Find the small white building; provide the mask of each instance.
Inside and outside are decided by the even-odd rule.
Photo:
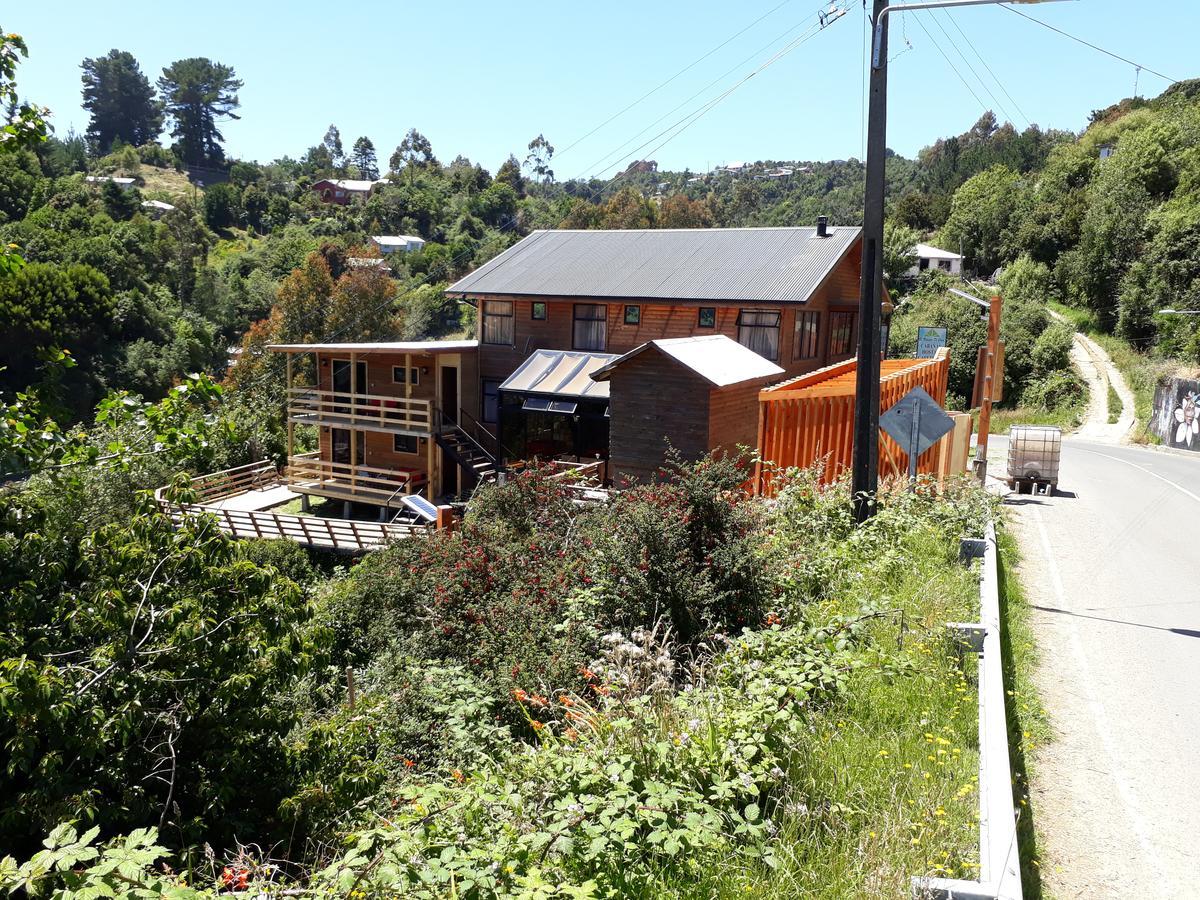
[[[384,255],[396,252],[413,252],[421,249],[426,243],[424,239],[417,236],[405,235],[397,235],[391,236],[382,235],[378,236],[371,236],[371,240],[380,250]]]
[[[136,179],[131,177],[123,177],[104,175],[89,175],[84,179],[88,184],[99,185],[110,182],[115,184],[124,190],[132,190],[136,185]]]
[[[157,215],[176,210],[175,206],[169,203],[158,200],[145,200],[140,205],[152,215]]]
[[[939,270],[954,275],[962,275],[962,256],[930,245],[918,243],[915,249],[917,258],[917,262],[906,274],[911,277],[916,277],[920,274],[930,269]]]

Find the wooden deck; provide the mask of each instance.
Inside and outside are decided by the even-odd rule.
[[[286,539],[312,547],[351,553],[358,553],[380,548],[396,540],[426,536],[431,532],[428,527],[408,524],[368,522],[278,513],[264,508],[248,509],[235,507],[285,501],[292,496],[277,468],[269,463],[256,463],[194,478],[191,486],[197,502],[182,503],[168,498],[168,487],[156,489],[154,496],[159,508],[177,527],[188,517],[212,516],[220,529],[232,538]]]
[[[324,426],[348,429],[429,436],[435,427],[433,404],[428,400],[385,395],[337,393],[310,387],[290,387],[288,391],[288,421],[295,424]]]
[[[386,469],[368,466],[336,463],[320,459],[316,452],[292,456],[284,474],[284,479],[291,490],[298,493],[353,502],[368,503],[395,509],[401,508],[401,497],[418,492],[427,482],[426,473],[413,469]]]

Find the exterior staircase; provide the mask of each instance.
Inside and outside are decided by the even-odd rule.
[[[465,476],[465,488],[469,490],[481,482],[494,479],[499,471],[500,466],[496,453],[484,446],[482,442],[443,412],[440,417],[440,427],[434,437],[436,442],[460,468]]]

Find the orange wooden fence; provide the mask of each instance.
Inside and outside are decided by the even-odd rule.
[[[807,468],[824,459],[823,483],[832,482],[851,466],[856,388],[856,361],[851,359],[764,389],[759,393],[759,428],[758,447],[761,459],[755,474],[756,493],[774,493],[772,472],[793,467]],[[882,360],[880,384],[880,413],[886,412],[913,388],[920,385],[937,403],[945,405],[949,367],[949,352],[943,347],[934,359],[908,359]],[[907,471],[907,455],[889,436],[880,432],[879,477],[904,475]],[[949,452],[949,441],[944,439],[918,458],[918,472],[925,474],[941,474],[947,467],[943,455]]]

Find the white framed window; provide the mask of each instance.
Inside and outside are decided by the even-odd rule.
[[[770,361],[779,361],[779,340],[781,312],[777,310],[748,310],[744,309],[739,312],[737,323],[739,343]]]
[[[418,437],[414,435],[400,434],[393,435],[393,449],[395,453],[414,454],[419,452]]]
[[[515,341],[513,306],[512,301],[490,301],[484,300],[482,304],[482,342],[486,344],[512,346]]]
[[[402,366],[392,366],[392,382],[395,384],[403,384],[410,383],[414,385],[420,385],[420,368],[415,366],[408,369],[407,374],[408,381],[406,383],[406,367]]]

